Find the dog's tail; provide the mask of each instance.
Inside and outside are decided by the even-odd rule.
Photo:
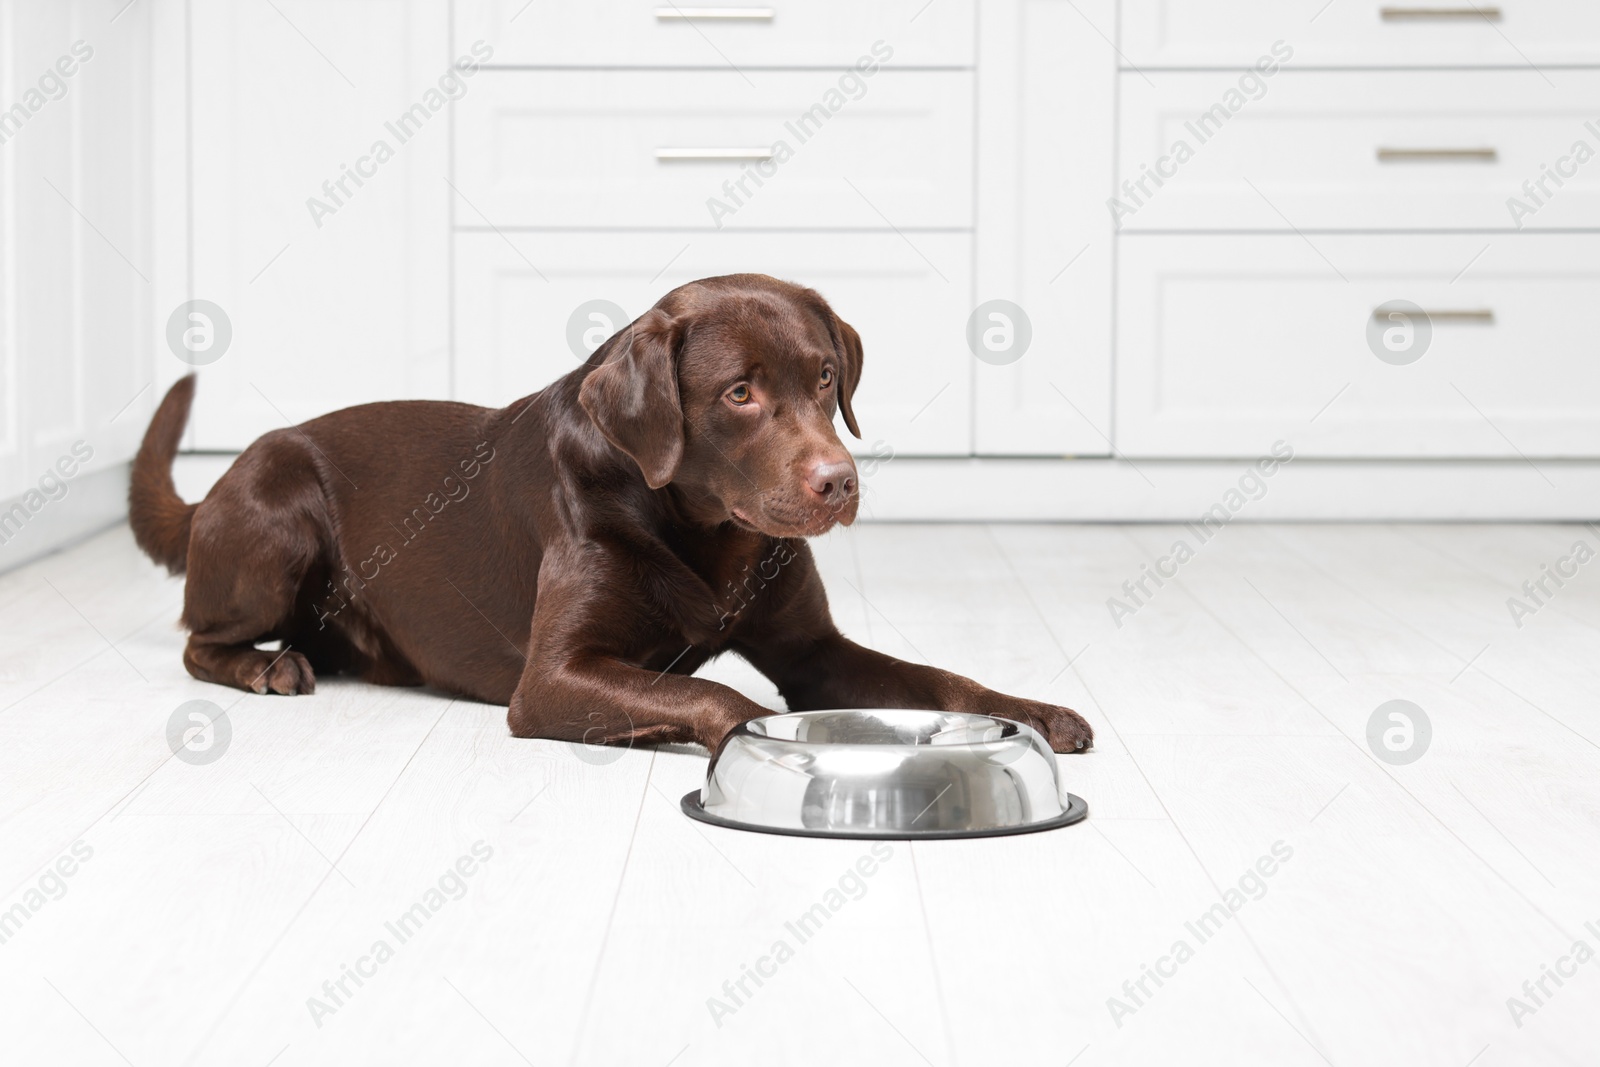
[[[185,570],[192,517],[198,505],[186,504],[177,494],[171,475],[171,466],[186,424],[195,389],[195,374],[190,374],[177,382],[162,400],[145,435],[132,467],[129,495],[129,522],[138,546],[156,562],[163,565],[173,574],[180,574]]]

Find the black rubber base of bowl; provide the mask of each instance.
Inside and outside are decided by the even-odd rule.
[[[691,818],[712,825],[730,829],[788,836],[860,840],[905,840],[909,841],[993,837],[1032,833],[1063,827],[1083,820],[1088,814],[1087,802],[1073,794],[1066,794],[1067,808],[1063,814],[1045,821],[1013,827],[982,830],[942,830],[914,833],[892,831],[848,832],[825,830],[782,828],[734,821],[706,812],[702,805],[699,789],[684,795],[680,803],[682,811]]]

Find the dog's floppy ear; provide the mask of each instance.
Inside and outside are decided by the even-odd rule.
[[[607,440],[635,460],[652,490],[670,483],[681,461],[684,449],[683,419],[676,370],[676,353],[681,333],[677,323],[661,309],[652,309],[606,343],[603,362],[586,376],[580,389],[579,402]]]
[[[852,406],[852,398],[861,377],[863,362],[863,349],[861,340],[856,330],[829,310],[830,330],[836,352],[841,364],[839,375],[838,393],[840,408],[846,425],[852,434],[860,440],[861,435]]]

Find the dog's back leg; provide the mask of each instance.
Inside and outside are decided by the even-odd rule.
[[[312,447],[290,431],[275,431],[253,444],[221,479],[195,513],[191,527],[183,620],[191,635],[183,657],[186,668],[195,678],[261,693],[311,693],[316,683],[310,658],[289,646],[280,652],[258,649],[257,643],[292,638],[302,627],[295,617],[297,605],[304,605],[303,585],[325,571],[333,543],[329,510]]]

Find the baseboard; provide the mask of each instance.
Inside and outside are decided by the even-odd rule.
[[[185,501],[195,502],[202,500],[215,483],[237,458],[237,453],[182,453],[176,457],[172,472],[176,490]]]
[[[1107,459],[897,458],[863,471],[865,521],[1015,521],[1184,522],[1222,508],[1233,521],[1592,521],[1600,519],[1600,460],[1536,460],[1536,467],[1522,461],[1476,460],[1403,461],[1298,459],[1279,465],[1266,477],[1247,460],[1125,460]],[[179,457],[174,478],[186,499],[199,500],[236,457],[222,454],[186,454]]]
[[[20,504],[28,516],[25,521],[6,520],[0,530],[0,572],[7,571],[46,554],[61,550],[126,519],[130,464],[125,462],[94,471],[86,471],[65,482],[66,494],[58,499],[44,499],[37,511],[28,510],[24,495],[0,501],[0,519]],[[35,492],[35,502],[42,498]]]
[[[1600,517],[1600,460],[1538,460],[1536,468],[1522,461],[1474,460],[1427,461],[1294,459],[1265,476],[1250,460],[997,459],[912,459],[888,461],[865,478],[864,514],[877,521],[1076,521],[1185,522],[1222,508],[1228,519],[1243,521],[1590,521]]]

